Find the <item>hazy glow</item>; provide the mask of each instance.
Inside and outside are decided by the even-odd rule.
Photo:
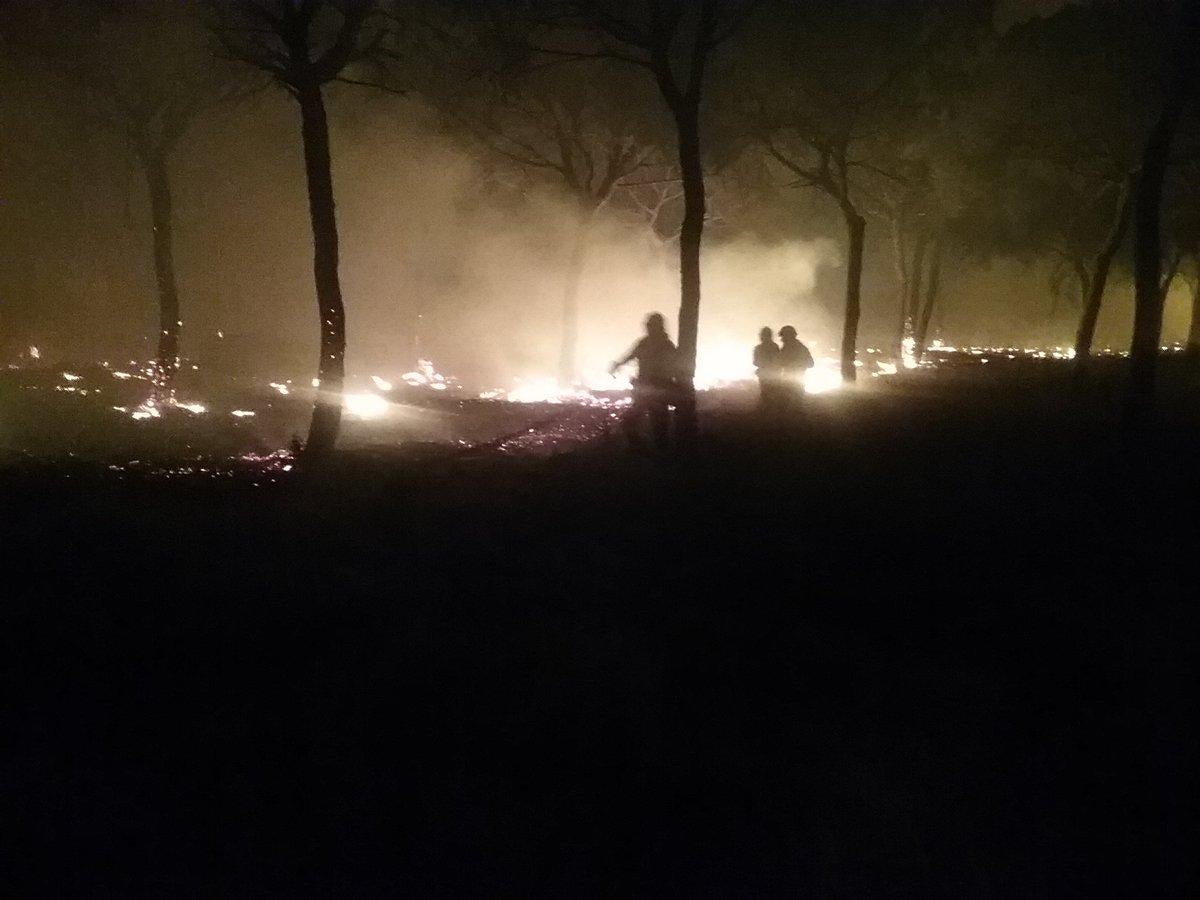
[[[376,388],[382,391],[389,391],[393,390],[393,383],[375,375],[370,376]]]
[[[807,394],[821,394],[836,390],[844,385],[838,364],[832,360],[820,359],[814,368],[808,370],[804,380],[804,389]]]
[[[345,394],[343,400],[344,409],[348,414],[358,418],[367,420],[380,418],[388,412],[391,405],[388,400],[376,394],[367,393]]]

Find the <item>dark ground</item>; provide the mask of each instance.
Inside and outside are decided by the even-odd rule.
[[[1172,380],[1161,420],[1141,436],[1123,435],[1101,384],[1086,401],[1065,399],[1061,376],[993,372],[910,379],[879,391],[815,398],[802,428],[768,433],[746,412],[710,412],[694,459],[652,462],[603,443],[552,458],[487,454],[401,463],[380,454],[346,453],[327,471],[266,482],[118,477],[101,466],[25,463],[0,472],[3,495],[5,728],[2,849],[19,890],[84,895],[480,895],[1157,896],[1186,894],[1195,873],[1192,810],[1197,758],[1193,714],[1200,390],[1184,376]]]

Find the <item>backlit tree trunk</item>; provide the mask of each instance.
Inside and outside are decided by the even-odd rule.
[[[914,241],[911,262],[909,266],[909,280],[905,311],[905,332],[903,338],[914,336],[920,312],[921,300],[921,293],[928,242],[927,236],[922,232],[918,232]]]
[[[903,352],[903,344],[908,332],[909,321],[908,316],[909,278],[907,252],[904,242],[900,216],[896,215],[891,218],[891,231],[894,267],[898,286],[898,318],[894,354],[897,360],[901,359]]]
[[[562,329],[558,375],[559,385],[565,388],[573,385],[578,374],[578,298],[595,209],[589,206],[580,210],[567,269],[564,287]]]
[[[1160,345],[1163,311],[1163,297],[1160,284],[1162,244],[1161,231],[1161,196],[1172,141],[1183,107],[1182,91],[1177,91],[1178,97],[1169,98],[1145,146],[1136,198],[1135,277],[1135,302],[1133,335],[1130,348],[1131,359],[1127,409],[1128,416],[1136,421],[1148,415],[1152,405]]]
[[[848,203],[843,203],[843,211],[849,234],[849,246],[847,270],[844,326],[841,350],[841,373],[844,381],[853,383],[856,379],[856,349],[858,326],[861,313],[861,302],[860,297],[866,223],[864,218]]]
[[[318,455],[330,452],[336,443],[342,417],[345,344],[345,316],[338,273],[339,257],[327,116],[321,86],[313,84],[297,91],[301,112],[303,145],[314,247],[314,274],[320,326],[320,355],[317,369],[318,391],[306,447],[306,453]]]
[[[694,382],[698,341],[698,326],[701,295],[700,274],[700,252],[706,205],[705,186],[702,165],[699,130],[698,103],[688,103],[685,107],[674,110],[678,134],[679,158],[684,196],[684,215],[680,232],[680,303],[678,333],[680,364],[681,395],[675,411],[678,434],[686,440],[696,429]]]
[[[1133,181],[1132,177],[1125,182],[1118,199],[1117,213],[1109,233],[1095,260],[1075,341],[1075,367],[1080,371],[1086,368],[1092,349],[1096,327],[1106,285],[1112,262],[1124,239],[1131,216],[1133,201]]]
[[[171,188],[164,154],[156,151],[147,151],[140,154],[149,191],[153,237],[153,251],[159,307],[159,329],[156,358],[158,377],[164,381],[169,380],[179,366],[180,309],[173,253],[173,213]]]
[[[1186,347],[1186,354],[1193,359],[1200,358],[1200,275],[1191,284],[1191,317]]]
[[[926,288],[923,307],[919,316],[914,337],[914,357],[918,362],[922,359],[927,345],[928,331],[933,311],[940,289],[940,278],[942,251],[942,245],[940,240],[935,240],[930,265],[928,282]]]

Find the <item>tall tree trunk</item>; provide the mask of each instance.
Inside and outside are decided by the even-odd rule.
[[[680,280],[681,298],[678,329],[680,364],[681,395],[676,410],[677,434],[686,441],[696,430],[694,381],[697,353],[699,312],[701,296],[700,273],[700,253],[706,206],[705,185],[702,166],[699,124],[698,103],[690,103],[674,111],[678,134],[678,148],[684,198],[684,215],[680,231]]]
[[[898,318],[894,356],[899,361],[903,355],[903,344],[908,332],[908,313],[909,277],[907,251],[904,241],[900,215],[896,215],[891,218],[890,226],[892,241],[894,266],[898,287]]]
[[[933,249],[929,272],[929,279],[926,288],[924,302],[915,331],[914,356],[918,363],[922,358],[926,348],[929,327],[933,312],[940,288],[940,277],[942,254],[942,244],[940,239],[935,239],[933,243]]]
[[[315,84],[298,91],[302,123],[302,135],[314,246],[314,273],[320,325],[320,355],[317,370],[318,390],[305,451],[309,454],[319,455],[331,452],[336,442],[342,418],[345,344],[345,316],[338,273],[339,257],[327,116],[320,86]]]
[[[575,227],[575,232],[564,285],[562,329],[558,373],[559,385],[566,388],[574,384],[577,376],[578,320],[578,296],[586,258],[595,208],[589,205],[581,208]]]
[[[153,237],[153,251],[159,306],[159,329],[156,358],[157,377],[165,384],[174,375],[179,365],[180,308],[173,254],[173,215],[172,194],[166,164],[165,154],[156,150],[142,153],[141,159],[149,191]]]
[[[1130,350],[1131,360],[1126,413],[1133,422],[1144,419],[1151,411],[1160,345],[1163,313],[1163,298],[1161,290],[1161,197],[1172,141],[1184,105],[1182,90],[1176,90],[1168,100],[1146,143],[1142,159],[1142,169],[1136,196],[1135,279],[1134,327]]]
[[[1163,297],[1160,278],[1162,244],[1161,229],[1162,190],[1174,136],[1186,105],[1196,93],[1200,67],[1195,47],[1200,40],[1200,7],[1193,3],[1180,3],[1175,10],[1169,80],[1164,96],[1162,109],[1144,147],[1134,213],[1136,225],[1135,250],[1135,307],[1126,413],[1129,421],[1136,422],[1145,418],[1152,407],[1163,314]]]
[[[909,288],[905,314],[906,324],[906,337],[913,335],[920,312],[922,283],[924,275],[925,260],[928,248],[928,237],[922,232],[918,232],[914,243],[911,263],[909,267],[910,273]]]
[[[1189,358],[1200,359],[1200,274],[1190,285],[1192,296],[1191,301],[1191,316],[1185,352]]]
[[[1124,183],[1118,198],[1117,212],[1105,241],[1096,256],[1074,346],[1076,371],[1082,372],[1086,368],[1092,349],[1096,327],[1112,262],[1124,239],[1131,217],[1134,195],[1134,179],[1131,175]]]
[[[849,234],[849,246],[847,270],[844,326],[841,353],[841,373],[844,382],[856,382],[856,348],[858,328],[861,312],[861,285],[866,223],[864,218],[847,202],[843,202],[842,207]]]

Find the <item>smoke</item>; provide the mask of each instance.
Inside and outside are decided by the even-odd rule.
[[[438,369],[479,387],[507,385],[515,378],[545,378],[556,374],[560,350],[563,299],[577,223],[566,197],[552,180],[530,180],[516,172],[500,171],[477,150],[444,133],[433,115],[413,102],[395,103],[370,115],[341,95],[351,111],[336,118],[333,137],[344,294],[348,317],[348,366],[352,375],[397,374],[412,368],[417,358],[430,358]],[[293,175],[274,158],[265,177],[281,200],[272,202],[262,189],[254,193],[268,205],[263,226],[223,248],[219,262],[226,272],[211,288],[242,299],[193,316],[194,331],[260,334],[251,343],[259,359],[242,359],[238,365],[303,367],[316,348],[315,307],[305,277],[311,264],[303,229],[299,152],[288,149]],[[750,350],[762,325],[796,324],[801,334],[824,345],[838,327],[814,302],[818,268],[836,262],[836,249],[827,241],[755,239],[727,230],[706,237],[702,265],[703,297],[699,364],[748,371]],[[641,219],[612,206],[601,210],[590,229],[579,291],[579,372],[595,377],[638,337],[646,313],[661,310],[673,326],[679,306],[678,245],[659,241]],[[191,273],[202,282],[215,261],[210,259]],[[220,219],[228,214],[214,205],[204,213]]]

